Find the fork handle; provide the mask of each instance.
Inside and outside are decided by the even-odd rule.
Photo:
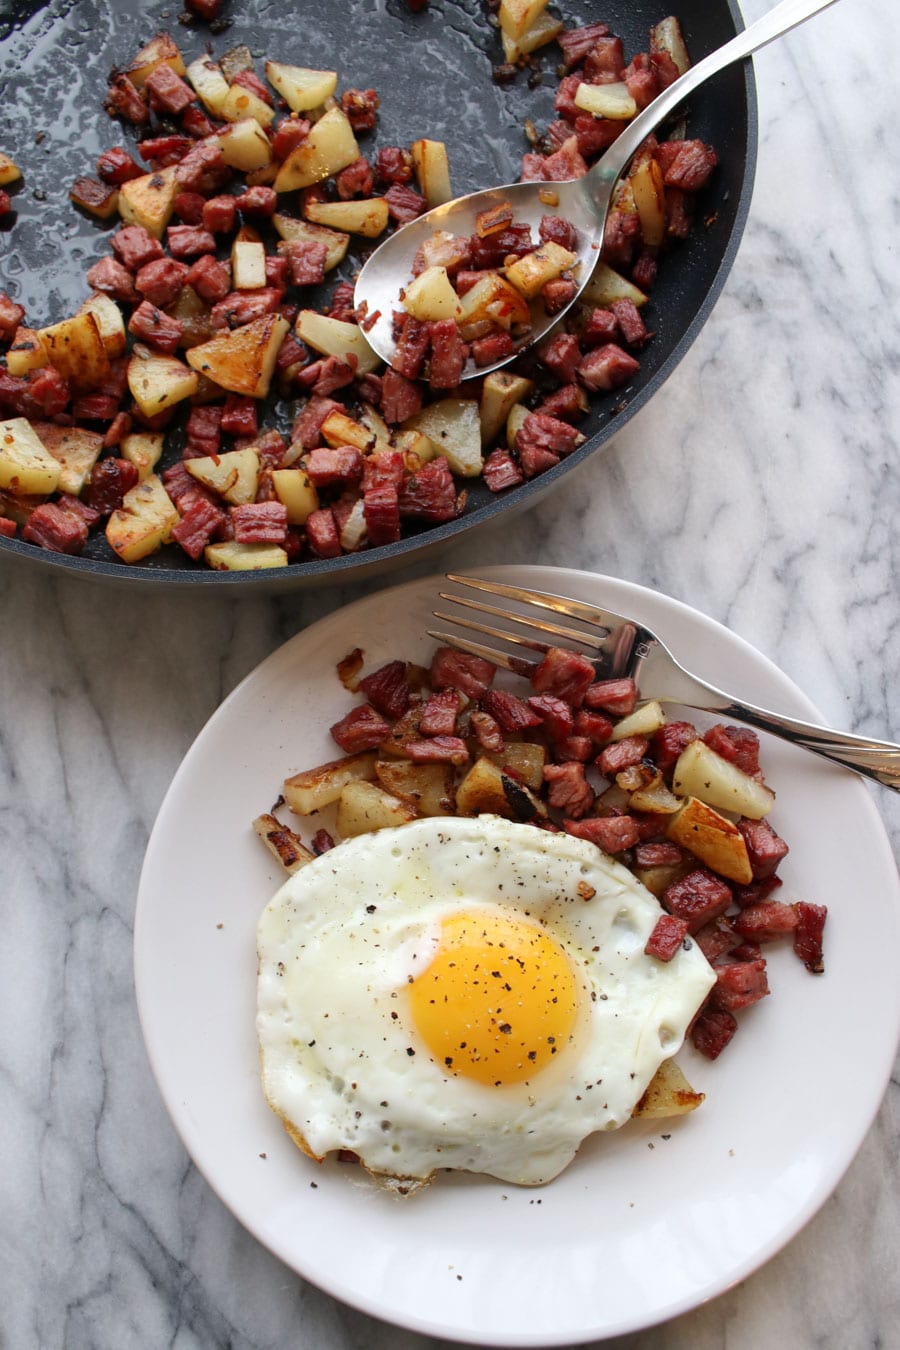
[[[770,712],[748,704],[727,701],[716,705],[717,712],[798,745],[875,780],[885,786],[900,792],[900,745],[893,743],[842,732]],[[703,707],[699,702],[690,706]]]

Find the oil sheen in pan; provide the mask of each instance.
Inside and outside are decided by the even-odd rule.
[[[318,0],[288,7],[286,0],[230,0],[223,12],[231,26],[215,35],[202,23],[182,28],[168,3],[137,4],[137,0],[53,0],[45,5],[0,0],[0,145],[20,163],[26,180],[14,198],[14,218],[0,227],[0,286],[23,304],[32,327],[53,322],[74,312],[88,293],[83,274],[108,251],[112,228],[81,215],[67,198],[72,179],[93,172],[98,153],[117,143],[133,150],[137,137],[102,111],[109,74],[158,31],[170,30],[189,60],[211,47],[214,56],[246,42],[261,72],[263,57],[339,71],[339,88],[374,87],[381,98],[378,126],[360,142],[367,157],[383,145],[407,145],[421,135],[447,141],[454,190],[463,193],[519,177],[526,118],[542,129],[552,120],[559,51],[553,44],[538,54],[539,84],[523,72],[510,84],[494,82],[491,70],[503,57],[485,0],[435,0],[417,15],[401,0]],[[0,549],[42,566],[117,578],[137,584],[171,583],[273,590],[354,579],[426,556],[458,534],[534,504],[568,472],[602,447],[670,375],[708,317],[733,262],[749,209],[756,152],[755,90],[750,65],[725,72],[695,96],[689,109],[689,133],[715,144],[721,163],[702,206],[707,228],[700,228],[663,266],[653,293],[653,340],[642,354],[640,374],[625,390],[595,401],[582,427],[589,439],[580,450],[544,475],[496,498],[478,479],[467,482],[468,505],[461,519],[405,536],[399,543],[328,561],[315,561],[260,573],[213,573],[172,547],[132,567],[116,562],[101,532],[90,539],[81,558],[54,555],[14,539],[0,538]],[[559,10],[569,25],[605,20],[623,38],[628,53],[646,48],[648,29],[669,11],[661,0],[559,0]],[[733,0],[683,0],[675,7],[694,60],[726,41],[742,24]],[[359,267],[364,241],[354,243],[339,273],[330,273],[325,295]],[[269,406],[261,424],[286,430],[293,417],[290,402]],[[178,458],[181,441],[175,432],[164,464]]]

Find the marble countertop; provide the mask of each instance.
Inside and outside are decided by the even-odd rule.
[[[276,597],[146,593],[80,582],[0,559],[0,677],[5,714],[0,725],[0,1110],[3,1118],[0,1199],[0,1341],[11,1350],[136,1346],[426,1350],[441,1343],[373,1320],[303,1283],[241,1228],[196,1171],[169,1121],[146,1060],[134,1002],[131,945],[136,886],[145,844],[169,782],[193,739],[228,691],[284,640],[335,606],[400,578]],[[900,271],[896,262],[899,97],[886,54],[900,46],[900,22],[894,0],[845,0],[758,57],[760,160],[749,223],[732,275],[703,333],[659,395],[616,438],[609,449],[528,514],[498,524],[405,575],[504,562],[543,562],[609,573],[667,592],[719,620],[774,660],[809,694],[832,725],[900,739],[899,427]],[[900,1346],[900,1092],[896,1070],[879,1115],[844,1179],[807,1228],[755,1275],[711,1303],[666,1325],[607,1343],[619,1350],[753,1350],[772,1344],[833,1349]],[[900,840],[900,797],[871,788],[896,850]],[[761,0],[745,0],[748,21],[769,7]]]

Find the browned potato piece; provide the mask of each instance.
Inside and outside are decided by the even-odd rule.
[[[343,839],[385,828],[398,827],[416,818],[416,812],[414,807],[389,793],[377,784],[359,779],[347,783],[341,792],[338,804],[336,822],[338,832]]]
[[[680,812],[673,817],[667,829],[667,837],[690,851],[707,866],[730,880],[746,885],[752,881],[752,871],[745,842],[737,826],[696,797],[691,797]]]
[[[165,33],[158,33],[139,51],[124,71],[135,88],[142,89],[147,79],[160,64],[168,64],[178,76],[184,76],[186,68],[179,49],[171,37]]]
[[[525,741],[519,742],[511,741],[506,743],[503,752],[489,752],[486,757],[502,769],[508,769],[518,776],[527,788],[535,792],[539,792],[543,784],[543,768],[546,761],[546,751],[543,746]]]
[[[375,752],[364,752],[321,764],[314,768],[305,770],[286,779],[283,786],[284,797],[289,808],[298,815],[307,815],[337,801],[347,783],[360,779],[371,781],[375,777]]]
[[[544,803],[526,786],[508,774],[486,757],[480,757],[463,778],[457,789],[457,814],[468,816],[483,814],[495,814],[511,819],[525,822],[546,817],[547,813]]]
[[[303,844],[299,836],[287,826],[282,824],[272,813],[263,813],[253,821],[254,830],[262,841],[291,875],[317,856]]]
[[[386,790],[414,807],[419,816],[442,816],[454,814],[454,768],[448,764],[418,764],[402,759],[384,759],[376,762],[375,771],[379,781]]]
[[[269,314],[253,320],[237,329],[226,331],[209,340],[190,349],[187,353],[188,364],[226,390],[256,398],[264,398],[268,392],[279,348],[290,326],[281,314]]]
[[[693,795],[712,806],[737,813],[753,819],[762,819],[774,806],[775,794],[767,787],[716,752],[700,738],[689,744],[678,758],[673,773],[673,790],[681,796]]]
[[[694,1091],[684,1074],[672,1057],[662,1061],[656,1074],[632,1112],[633,1116],[647,1119],[666,1118],[686,1114],[696,1109],[705,1099],[705,1094]]]
[[[406,749],[406,744],[411,740],[419,738],[423,704],[414,704],[396,722],[389,737],[382,743],[380,749],[381,755],[405,759],[409,758]]]
[[[81,391],[93,389],[102,384],[110,377],[111,369],[106,349],[95,314],[89,311],[82,311],[74,316],[38,331],[52,363],[74,390]]]

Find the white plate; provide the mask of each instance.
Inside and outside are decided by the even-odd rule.
[[[326,730],[349,706],[334,663],[357,645],[371,662],[423,658],[431,645],[423,636],[437,586],[434,578],[379,592],[306,629],[261,664],[218,709],[189,751],[160,810],[143,866],[135,928],[135,974],[141,1019],[151,1062],[171,1116],[199,1170],[244,1226],[294,1270],[338,1298],[378,1317],[429,1334],[501,1346],[549,1346],[631,1332],[684,1312],[750,1274],[804,1226],[837,1184],[869,1128],[887,1083],[900,1029],[900,993],[894,961],[900,930],[900,886],[885,834],[867,790],[855,776],[767,737],[763,763],[779,794],[774,823],[792,847],[783,869],[786,896],[829,905],[825,976],[811,977],[787,948],[770,954],[771,997],[745,1014],[736,1039],[716,1064],[685,1051],[680,1062],[708,1099],[699,1112],[679,1122],[638,1123],[588,1142],[569,1169],[546,1188],[521,1190],[489,1179],[449,1174],[407,1202],[388,1197],[349,1166],[311,1163],[293,1146],[261,1096],[254,1028],[256,919],[281,878],[251,829],[251,818],[272,806],[284,775],[336,755]],[[722,627],[677,602],[622,581],[557,568],[490,568],[489,575],[607,605],[653,627],[694,670],[735,694],[798,716],[817,717],[807,699],[769,661]]]

